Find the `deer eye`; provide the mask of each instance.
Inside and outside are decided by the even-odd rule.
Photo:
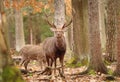
[[[53,31],[56,33],[58,33],[58,31]]]

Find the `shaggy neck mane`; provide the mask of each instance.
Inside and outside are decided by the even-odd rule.
[[[65,50],[66,49],[66,45],[65,38],[63,35],[63,37],[57,38],[56,39],[55,43],[56,41],[55,45],[56,43],[56,48],[60,50],[61,52],[61,50]]]

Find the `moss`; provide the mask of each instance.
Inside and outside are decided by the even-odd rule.
[[[85,58],[80,61],[77,61],[74,57],[72,58],[68,61],[67,60],[66,66],[69,67],[78,67],[83,66],[88,64],[88,60],[89,59]]]
[[[3,82],[25,82],[20,75],[20,72],[16,67],[12,66],[8,66],[4,68],[3,71],[2,75],[3,79]]]
[[[96,75],[96,72],[93,70],[89,70],[88,74],[91,75]]]
[[[66,66],[69,67],[75,67],[75,65],[77,62],[76,63],[75,58],[71,58],[71,59],[67,61]]]
[[[67,67],[79,67],[83,65],[81,63],[76,61],[75,58],[71,58],[66,64]]]
[[[112,75],[113,73],[114,72],[110,69],[108,69],[108,75]]]
[[[111,65],[112,62],[105,60],[104,61],[105,65]]]
[[[78,62],[76,62],[74,57],[72,58],[68,61],[66,62],[69,64],[76,64]]]
[[[88,58],[85,58],[81,60],[81,62],[82,66],[87,65],[88,65]]]

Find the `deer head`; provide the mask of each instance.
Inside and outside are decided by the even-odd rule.
[[[46,19],[47,23],[51,26],[50,29],[50,30],[54,32],[54,37],[55,35],[58,39],[59,38],[63,36],[64,36],[64,32],[68,29],[68,27],[72,22],[72,18],[68,24],[65,23],[62,27],[56,27],[54,23],[49,23],[51,22],[47,20],[49,19]],[[45,14],[46,18],[48,18],[48,15]]]

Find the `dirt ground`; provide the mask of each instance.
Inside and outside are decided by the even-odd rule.
[[[111,77],[108,81],[106,78],[107,76],[109,79],[109,76],[104,74],[100,74],[90,75],[86,74],[88,75],[75,75],[86,70],[88,68],[84,66],[75,68],[65,67],[64,70],[64,76],[65,76],[64,78],[60,76],[58,70],[56,74],[52,73],[52,75],[48,75],[40,74],[41,68],[37,62],[36,61],[32,61],[29,65],[28,68],[30,73],[24,74],[22,74],[22,75],[26,82],[120,82],[120,77],[114,77],[114,79],[111,79]],[[113,70],[116,68],[113,66],[108,66],[108,68]],[[19,68],[24,69],[23,65],[22,67]],[[44,68],[43,69],[44,71]]]

